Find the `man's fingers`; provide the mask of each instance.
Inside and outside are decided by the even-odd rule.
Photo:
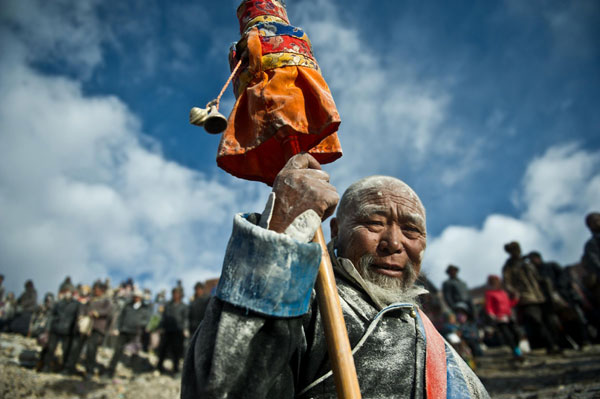
[[[339,197],[338,193],[334,190],[333,191],[329,191],[325,198],[326,208],[323,213],[322,217],[323,221],[333,214],[339,201]]]
[[[325,182],[329,182],[329,174],[322,170],[311,169],[307,169],[302,171],[303,175],[311,179],[316,179],[321,180]]]
[[[307,153],[302,153],[295,155],[289,159],[283,169],[316,169],[320,171],[321,167],[318,161],[311,155]]]

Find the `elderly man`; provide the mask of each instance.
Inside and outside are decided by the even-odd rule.
[[[211,300],[203,322],[192,339],[186,359],[182,383],[182,398],[290,398],[294,397],[327,398],[336,397],[319,308],[313,289],[321,254],[319,246],[308,242],[322,220],[332,214],[338,200],[337,193],[315,159],[306,153],[292,158],[277,177],[265,212],[261,215],[236,215],[216,296]],[[342,198],[335,218],[331,222],[332,240],[330,249],[337,279],[337,284],[363,398],[417,398],[459,395],[463,397],[488,397],[487,392],[470,369],[443,340],[414,303],[423,290],[413,285],[419,272],[426,244],[425,210],[418,197],[408,185],[394,178],[377,176],[363,179],[350,186]]]

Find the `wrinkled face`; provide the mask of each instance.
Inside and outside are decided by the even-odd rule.
[[[419,272],[422,258],[426,244],[426,232],[424,212],[417,197],[410,191],[393,189],[397,187],[390,186],[361,190],[343,215],[343,220],[332,219],[332,235],[337,237],[338,256],[347,258],[357,267],[362,260],[369,258],[368,269],[372,272],[391,278],[404,280],[405,285],[412,285]],[[408,273],[407,269],[412,265],[415,273]]]

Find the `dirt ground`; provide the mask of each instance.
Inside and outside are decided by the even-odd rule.
[[[485,356],[478,359],[477,373],[493,398],[502,399],[516,398],[523,399],[541,399],[551,398],[555,399],[600,398],[600,345],[595,345],[582,351],[572,350],[565,350],[563,354],[546,355],[544,350],[535,350],[526,355],[526,361],[522,364],[512,361],[510,352],[496,348],[488,349]]]
[[[109,379],[95,376],[88,380],[78,377],[65,376],[55,373],[39,373],[28,367],[34,363],[40,349],[34,340],[11,334],[0,334],[0,398],[21,399],[31,398],[66,399],[82,398],[87,399],[137,399],[141,398],[154,399],[179,398],[179,379],[159,374],[151,371],[135,375],[126,367],[119,365],[116,378]],[[503,399],[514,398],[524,399],[551,398],[561,399],[592,398],[600,398],[600,344],[585,351],[567,350],[564,354],[548,356],[542,351],[533,351],[527,355],[527,360],[522,364],[514,363],[508,351],[496,348],[487,350],[485,356],[478,359],[477,372],[493,398]],[[100,363],[107,364],[111,355],[110,350],[102,349],[98,357]],[[151,357],[150,362],[155,363],[156,359]]]
[[[0,399],[31,399],[35,398],[54,399],[138,399],[143,398],[152,399],[179,398],[180,388],[180,379],[166,375],[162,375],[154,371],[146,372],[134,375],[129,368],[119,364],[115,378],[108,378],[95,376],[88,380],[84,380],[82,376],[64,376],[58,373],[38,373],[31,368],[39,356],[40,347],[36,344],[35,340],[12,334],[0,334]],[[98,362],[106,366],[110,360],[113,351],[101,348],[98,355]],[[152,357],[149,361],[156,365],[156,358]],[[165,367],[170,367],[167,360]]]

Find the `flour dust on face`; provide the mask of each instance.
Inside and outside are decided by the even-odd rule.
[[[343,196],[338,209],[337,217],[331,221],[332,234],[335,238],[337,253],[340,257],[348,259],[357,269],[362,258],[369,254],[368,270],[359,273],[376,273],[383,277],[371,276],[370,280],[387,285],[397,285],[405,288],[413,284],[419,271],[426,244],[425,210],[417,195],[403,182],[395,178],[375,176],[361,180],[350,187]]]
[[[411,303],[416,303],[417,298],[421,293],[421,289],[414,286],[417,276],[417,272],[412,262],[408,261],[404,267],[403,273],[401,277],[391,277],[377,272],[373,262],[375,259],[372,255],[368,254],[361,257],[356,267],[359,273],[367,286],[369,293],[381,302],[387,305],[398,302]]]

